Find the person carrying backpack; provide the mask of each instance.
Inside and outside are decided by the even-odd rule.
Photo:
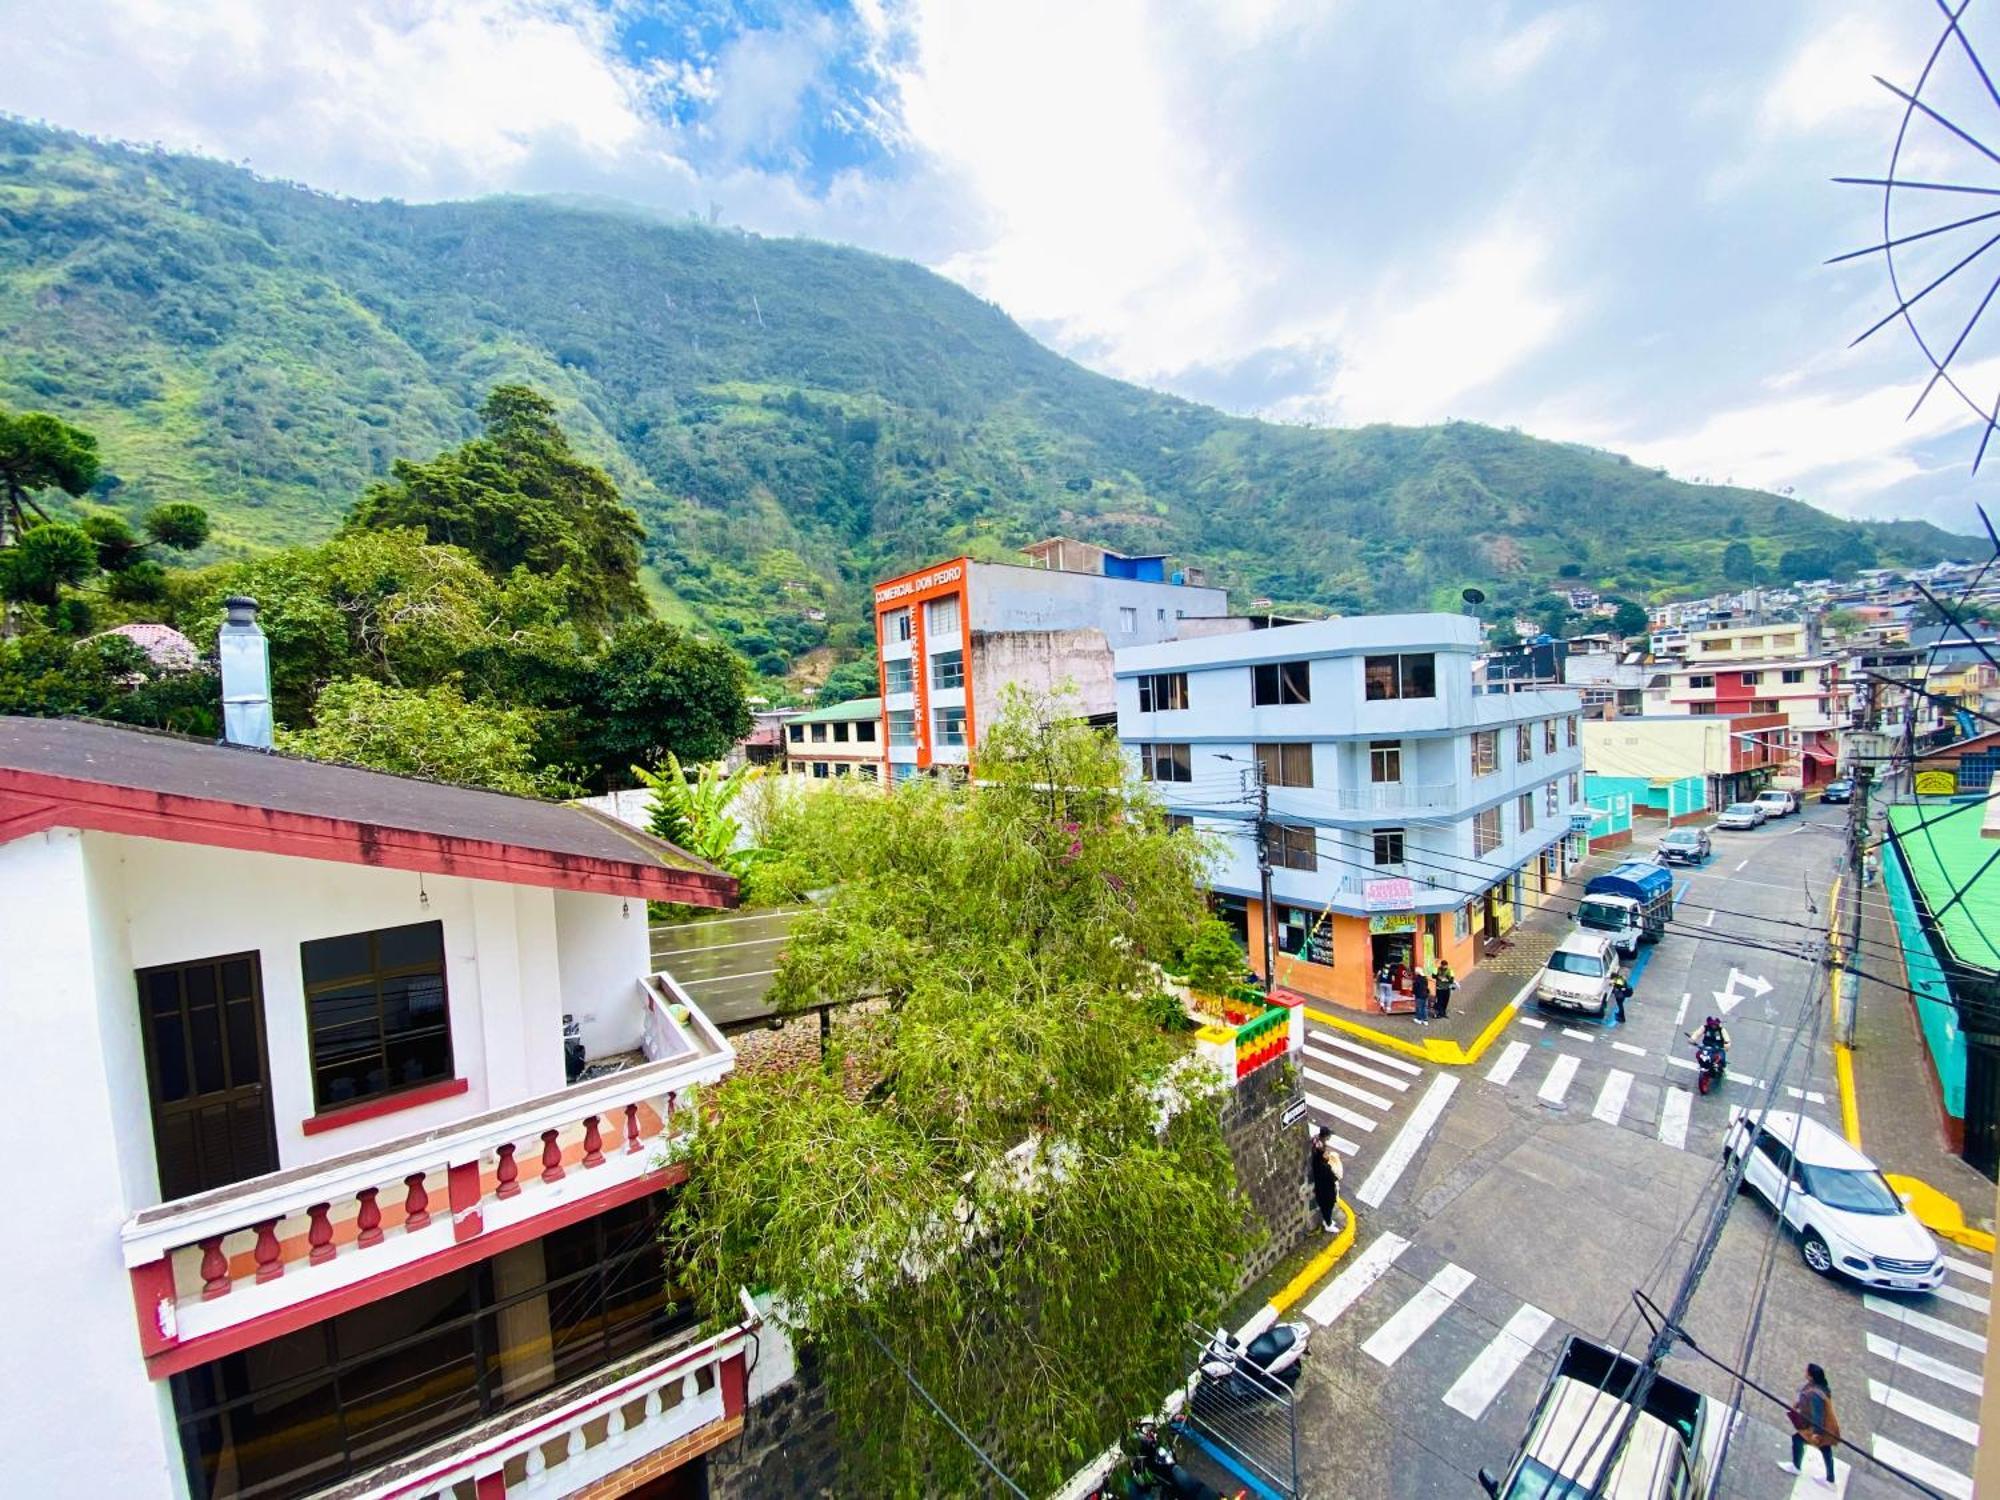
[[[1790,1461],[1779,1461],[1779,1468],[1794,1475],[1801,1474],[1807,1447],[1817,1448],[1823,1456],[1827,1484],[1831,1487],[1836,1481],[1833,1448],[1840,1438],[1840,1427],[1832,1405],[1828,1381],[1823,1369],[1814,1362],[1805,1366],[1806,1380],[1788,1413],[1793,1429]]]

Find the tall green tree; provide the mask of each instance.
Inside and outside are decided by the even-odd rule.
[[[748,676],[741,658],[718,642],[700,640],[681,628],[657,620],[622,625],[581,672],[572,724],[578,760],[600,768],[662,764],[671,754],[690,764],[718,760],[749,730]]]
[[[668,1236],[707,1312],[728,1317],[738,1285],[768,1288],[824,1373],[847,1467],[843,1493],[901,1496],[983,1493],[989,1479],[904,1377],[905,1369],[1031,1493],[1045,1493],[1180,1378],[1188,1320],[1211,1318],[1234,1284],[1235,1259],[1253,1238],[1211,1095],[1174,1077],[1187,1040],[1162,1022],[1155,965],[1184,948],[1203,922],[1204,846],[1167,823],[1128,777],[1115,742],[1058,713],[1015,699],[982,737],[979,786],[913,782],[889,795],[840,793],[839,887],[793,927],[774,990],[783,1006],[881,996],[883,1009],[839,1030],[826,1067],[733,1076],[710,1095]]]
[[[50,519],[33,498],[36,492],[53,488],[73,497],[82,496],[96,480],[100,470],[97,440],[93,435],[43,412],[11,413],[0,407],[0,549],[9,545],[25,529],[28,516],[44,522]]]
[[[1650,624],[1650,616],[1644,607],[1629,599],[1617,602],[1612,619],[1612,628],[1617,635],[1629,637],[1646,632]]]
[[[656,771],[637,766],[629,768],[636,781],[654,792],[648,825],[655,835],[743,880],[757,861],[758,850],[741,846],[742,821],[733,810],[741,795],[761,777],[761,769],[746,763],[726,772],[719,762],[696,766],[692,776],[677,756],[669,753],[665,765]]]
[[[606,472],[576,456],[549,400],[526,386],[495,387],[481,408],[483,435],[425,462],[395,461],[392,481],[372,486],[354,507],[348,524],[359,529],[421,528],[431,542],[465,548],[497,577],[518,568],[563,580],[572,612],[585,623],[599,625],[648,613],[638,582],[643,529]]]

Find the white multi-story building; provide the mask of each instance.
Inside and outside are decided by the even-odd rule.
[[[661,1270],[657,1227],[686,1170],[669,1148],[689,1117],[684,1093],[729,1071],[732,1048],[672,981],[650,972],[646,903],[732,904],[734,881],[647,835],[581,809],[101,724],[0,717],[0,1097],[17,1151],[15,1279],[0,1296],[7,1336],[0,1363],[14,1416],[10,1493],[182,1500],[610,1494],[650,1481],[664,1494],[699,1493],[704,1452],[741,1430],[752,1322],[701,1331]]]
[[[1580,851],[1570,818],[1584,810],[1576,691],[1477,692],[1473,678],[1478,622],[1455,614],[1414,614],[1347,618],[1121,650],[1116,659],[1119,737],[1173,813],[1219,835],[1224,856],[1212,884],[1226,911],[1239,914],[1254,968],[1265,971],[1265,929],[1258,858],[1257,781],[1266,787],[1276,983],[1355,1008],[1372,1003],[1374,973],[1386,963],[1448,961],[1463,975],[1529,906],[1554,890]]]

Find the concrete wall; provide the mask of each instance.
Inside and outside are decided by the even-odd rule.
[[[0,846],[0,1084],[17,1144],[8,1184],[13,1212],[0,1376],[14,1419],[8,1458],[9,1492],[27,1496],[88,1496],[106,1493],[109,1475],[122,1495],[184,1495],[179,1455],[169,1439],[164,1386],[154,1387],[140,1357],[129,1281],[118,1248],[126,1194],[145,1184],[120,1185],[134,1172],[129,1069],[138,1029],[130,975],[99,947],[113,921],[113,894],[98,890],[79,833],[57,829]],[[105,1001],[116,993],[125,1003],[115,1014]],[[143,1165],[152,1178],[149,1137]]]
[[[637,1049],[645,1013],[638,987],[640,978],[652,970],[645,902],[556,890],[553,905],[560,1002],[559,1012],[573,1015],[580,1024],[588,1058]]]
[[[973,633],[971,673],[972,691],[982,727],[1002,710],[1004,687],[1017,686],[1031,693],[1050,694],[1065,686],[1073,689],[1084,714],[1110,713],[1117,706],[1112,675],[1113,652],[1101,629],[981,632]]]
[[[1282,1124],[1282,1109],[1297,1094],[1298,1080],[1290,1063],[1272,1063],[1239,1082],[1224,1106],[1220,1123],[1236,1169],[1238,1184],[1268,1235],[1263,1245],[1250,1253],[1241,1269],[1238,1288],[1247,1287],[1283,1260],[1312,1232],[1312,1210],[1307,1172],[1310,1125],[1304,1118],[1289,1126]]]
[[[1105,578],[1101,575],[987,563],[973,563],[969,580],[971,627],[976,632],[1054,631],[1094,629],[1115,646],[1144,645],[1176,638],[1180,618],[1226,615],[1228,598],[1223,590]],[[1130,631],[1125,629],[1121,609],[1134,610]]]

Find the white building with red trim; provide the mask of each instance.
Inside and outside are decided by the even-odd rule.
[[[741,1430],[754,1318],[705,1332],[667,1288],[656,1227],[684,1172],[669,1144],[686,1126],[685,1092],[729,1072],[733,1049],[667,976],[650,973],[646,901],[731,905],[734,880],[656,839],[585,810],[101,724],[0,717],[0,1092],[15,1150],[16,1235],[0,1365],[15,1421],[8,1490],[35,1496],[382,1497],[700,1493],[701,1454]]]

